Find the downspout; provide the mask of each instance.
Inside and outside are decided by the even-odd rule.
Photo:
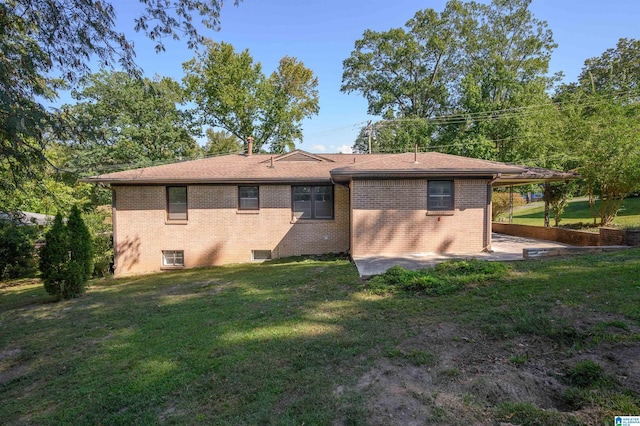
[[[501,173],[497,173],[494,178],[487,182],[487,196],[485,210],[485,232],[483,252],[492,252],[491,245],[492,223],[492,186],[497,180],[501,178]]]

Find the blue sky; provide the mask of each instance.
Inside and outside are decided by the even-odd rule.
[[[341,94],[342,61],[350,55],[356,41],[366,29],[382,31],[401,26],[420,9],[431,8],[441,12],[447,0],[312,0],[245,0],[237,7],[227,0],[221,14],[222,24],[219,32],[203,29],[202,34],[214,40],[230,43],[239,51],[248,48],[255,61],[261,62],[265,73],[271,73],[284,55],[296,57],[315,73],[319,80],[320,114],[303,122],[304,140],[296,147],[313,152],[338,152],[342,146],[351,146],[363,122],[369,119],[366,102],[359,94]],[[599,55],[607,49],[615,46],[619,38],[640,38],[640,0],[533,0],[532,10],[536,18],[547,21],[558,47],[553,53],[550,72],[564,71],[566,82],[575,81],[585,59]],[[142,8],[136,0],[114,0],[118,18],[119,29],[135,42],[138,63],[149,77],[154,75],[169,76],[179,81],[183,76],[182,63],[192,58],[194,53],[188,50],[185,42],[166,41],[167,52],[156,54],[151,41],[133,31],[133,21]]]

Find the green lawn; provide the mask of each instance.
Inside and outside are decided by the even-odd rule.
[[[588,202],[584,199],[580,199],[570,201],[561,217],[560,225],[567,224],[573,224],[577,223],[592,224],[593,220]],[[622,227],[631,227],[635,226],[640,227],[640,198],[630,198],[624,200],[621,208],[617,216],[614,221],[614,225]],[[513,216],[513,223],[525,225],[544,226],[544,203],[540,202],[536,202],[531,206],[525,206],[515,210]],[[552,226],[554,224],[553,211],[550,212]],[[508,216],[502,215],[503,219]]]
[[[640,289],[636,275],[640,267],[640,249],[612,254],[513,264],[502,277],[476,284],[464,281],[464,287],[440,296],[401,292],[372,292],[358,277],[355,267],[346,260],[289,259],[277,262],[175,272],[124,279],[93,281],[83,298],[52,304],[38,281],[0,282],[0,424],[72,424],[101,425],[147,424],[324,425],[406,424],[417,419],[426,424],[475,424],[479,422],[525,424],[587,424],[592,421],[613,423],[613,414],[640,414]]]

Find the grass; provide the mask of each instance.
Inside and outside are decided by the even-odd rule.
[[[3,424],[280,424],[285,425],[372,424],[368,393],[362,389],[361,379],[382,360],[431,372],[440,360],[437,348],[406,345],[426,327],[452,323],[463,329],[476,331],[487,341],[506,342],[530,335],[562,350],[617,344],[634,345],[640,341],[640,288],[636,277],[640,266],[640,249],[609,254],[543,262],[521,262],[493,277],[484,285],[466,285],[453,292],[433,295],[402,292],[375,294],[367,284],[360,281],[353,265],[345,260],[290,259],[264,263],[184,271],[122,279],[93,280],[84,297],[52,304],[38,280],[0,283],[0,416]],[[593,394],[588,386],[611,381],[589,379],[589,374],[610,378],[609,372],[586,364],[575,368],[576,380],[587,378],[586,388],[569,383],[565,399],[577,407],[598,406],[607,417],[617,409],[640,412],[640,398],[621,383]],[[575,424],[569,413],[560,415],[529,404],[502,401],[478,410],[479,414],[494,413],[495,418],[520,424]],[[616,316],[583,330],[557,316],[558,308],[585,314],[583,321],[596,315]],[[449,365],[442,372],[444,382],[462,380],[468,372],[463,364]],[[505,362],[521,369],[537,360],[534,355],[515,355]],[[440,272],[457,278],[466,275],[448,264]],[[434,405],[432,410],[447,419],[448,411]],[[456,340],[450,344],[472,344]],[[526,419],[544,419],[528,423]]]
[[[584,199],[575,199],[569,202],[561,218],[561,225],[576,224],[593,225],[593,217],[590,210],[588,201]],[[621,208],[617,216],[614,220],[614,225],[620,227],[640,227],[640,198],[629,198],[624,200]],[[535,203],[534,206],[520,208],[515,210],[513,214],[513,223],[523,225],[540,226],[544,225],[544,203]],[[551,224],[554,224],[553,213],[551,210],[550,215]]]

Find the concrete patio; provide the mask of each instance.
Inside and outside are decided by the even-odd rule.
[[[391,267],[397,265],[407,269],[419,269],[431,266],[450,259],[467,259],[472,258],[490,261],[512,261],[523,260],[523,249],[548,249],[570,247],[569,245],[550,241],[526,238],[492,233],[492,252],[486,252],[470,254],[417,253],[394,257],[377,256],[355,257],[354,261],[362,278],[383,273]]]

